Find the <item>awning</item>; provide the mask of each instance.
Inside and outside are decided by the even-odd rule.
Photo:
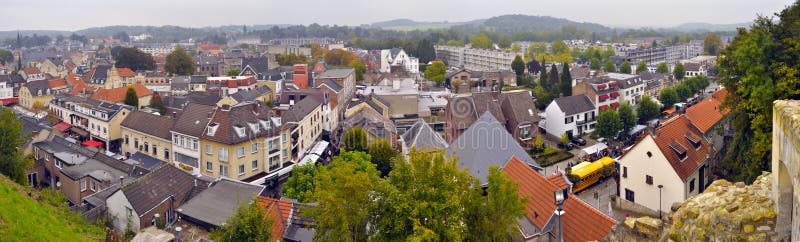
[[[603,105],[598,107],[599,111],[604,111],[608,109],[610,107],[607,105]]]
[[[636,125],[633,129],[629,131],[629,135],[632,135],[645,129],[646,129],[647,126],[643,125]]]
[[[665,113],[669,115],[673,114],[675,112],[675,108],[670,108],[663,111],[663,113]]]
[[[606,100],[608,99],[608,95],[607,94],[603,94],[598,97],[601,102]]]
[[[83,146],[94,147],[100,147],[104,144],[103,143],[98,141],[92,140],[91,139],[82,143]]]
[[[606,89],[607,85],[606,87],[606,84],[599,84],[598,86],[598,90],[599,89],[601,90]]]
[[[620,106],[620,103],[616,102],[609,104],[614,108],[616,108]]]
[[[599,153],[598,152],[606,149],[607,147],[607,145],[603,143],[599,142],[591,146],[587,147],[581,150],[586,154],[586,155]]]
[[[72,125],[68,123],[64,122],[60,122],[53,127],[61,132],[63,132],[69,129]]]
[[[4,99],[0,99],[0,103],[5,104],[19,103],[18,102],[18,98],[2,98]]]
[[[88,131],[82,129],[78,127],[72,126],[69,130],[79,135],[80,136],[89,136],[89,135]]]
[[[609,82],[609,87],[616,87],[617,86],[617,82],[611,81],[613,82]]]
[[[610,96],[611,98],[615,98],[619,96],[619,93],[617,92],[613,92],[609,94],[611,95]]]

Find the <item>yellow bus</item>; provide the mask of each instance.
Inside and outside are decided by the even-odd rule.
[[[582,162],[572,167],[570,174],[578,180],[573,185],[572,193],[576,193],[587,188],[592,185],[605,178],[610,177],[616,172],[615,161],[609,157],[604,157],[592,162]],[[603,172],[604,169],[610,169],[608,173],[604,175]]]

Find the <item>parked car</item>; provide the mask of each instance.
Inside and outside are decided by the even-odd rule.
[[[571,137],[570,140],[573,143],[579,146],[584,146],[586,145],[586,141],[583,139],[579,137]]]

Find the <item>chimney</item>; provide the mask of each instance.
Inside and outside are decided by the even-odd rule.
[[[173,110],[171,117],[174,119],[178,118],[177,117],[177,113],[174,111]]]
[[[183,241],[181,240],[181,236],[182,228],[179,226],[174,229],[175,231],[175,235],[176,239],[175,241],[179,242]]]
[[[197,179],[194,179],[194,186],[197,187]]]
[[[123,183],[124,176],[121,176],[119,177],[120,181],[120,189],[122,187]]]

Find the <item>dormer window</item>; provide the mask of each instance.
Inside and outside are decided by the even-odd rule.
[[[688,133],[684,136],[695,149],[699,149],[701,147],[702,143],[702,138],[696,134],[694,133]]]
[[[259,120],[260,125],[266,130],[270,130],[271,129],[270,122],[269,120]]]
[[[219,126],[219,124],[217,123],[212,123],[208,125],[207,135],[212,136],[216,133],[217,129]]]
[[[255,123],[248,123],[248,125],[253,133],[255,134],[259,134],[260,132],[259,124]]]
[[[234,129],[238,137],[242,138],[246,136],[245,129],[245,127],[236,125],[238,126],[234,126]]]
[[[687,149],[682,145],[676,141],[673,141],[669,146],[678,157],[681,160],[679,161],[684,161],[687,157]]]

